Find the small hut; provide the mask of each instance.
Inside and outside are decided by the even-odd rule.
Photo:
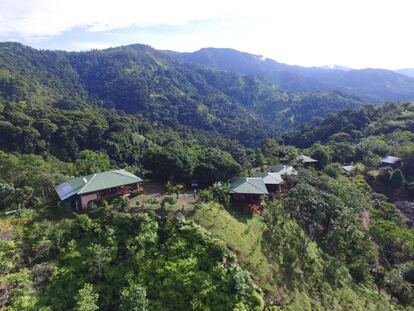
[[[297,161],[301,162],[305,168],[313,165],[319,161],[317,160],[312,158],[305,155],[301,155],[297,157]]]
[[[351,164],[347,165],[343,165],[342,168],[345,173],[349,175],[350,174],[353,172],[354,168],[355,167]]]
[[[264,196],[268,195],[268,191],[264,182],[262,178],[250,177],[237,177],[232,180],[229,192],[231,196],[233,204],[244,209],[246,209],[252,212],[261,213],[262,209],[261,205],[261,201]]]
[[[272,165],[274,166],[270,166],[270,172],[279,174],[282,177],[293,175],[297,175],[298,173],[294,168],[294,167],[287,165]]]
[[[280,185],[284,183],[284,181],[281,175],[277,173],[267,172],[255,172],[252,177],[258,178],[262,178],[268,192],[271,193],[275,193],[279,191],[280,189]]]
[[[380,167],[384,167],[389,166],[395,168],[396,168],[400,167],[401,163],[402,160],[400,158],[393,156],[387,156],[383,158],[382,158],[380,162]]]

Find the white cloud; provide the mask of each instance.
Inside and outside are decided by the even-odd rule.
[[[91,32],[104,32],[131,27],[149,27],[159,25],[177,27],[181,26],[187,30],[173,34],[169,32],[138,36],[134,33],[126,35],[135,40],[145,38],[141,43],[148,43],[160,48],[164,48],[189,51],[207,46],[230,47],[264,55],[285,62],[306,65],[320,65],[332,63],[356,67],[382,66],[390,68],[413,66],[414,44],[412,40],[412,15],[414,4],[411,0],[288,0],[257,0],[253,1],[219,0],[202,1],[192,0],[154,0],[150,1],[134,0],[0,0],[0,38],[20,37],[29,42],[47,37],[54,37],[76,27],[82,27]],[[107,38],[105,42],[94,40],[90,42],[68,42],[68,46],[73,49],[98,48],[119,43],[120,39],[114,36],[111,41]],[[193,28],[195,22],[202,26]]]
[[[208,2],[187,0],[169,1],[154,0],[150,1],[119,0],[115,1],[101,0],[29,0],[25,1],[7,0],[0,0],[0,34],[17,33],[27,37],[35,37],[54,36],[75,27],[82,26],[88,27],[89,31],[104,31],[136,25],[146,26],[151,25],[181,25],[193,20],[201,20],[232,15],[233,7],[238,8],[237,1],[219,1],[213,0]]]

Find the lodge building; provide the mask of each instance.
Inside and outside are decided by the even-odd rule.
[[[229,192],[233,204],[241,208],[254,213],[261,213],[263,209],[261,205],[262,199],[265,197],[275,198],[283,190],[281,186],[286,185],[285,177],[291,175],[296,175],[297,171],[291,166],[280,165],[270,167],[270,172],[254,172],[252,177],[237,177],[232,179]]]
[[[128,196],[133,190],[140,191],[143,180],[135,175],[124,170],[114,170],[73,178],[54,187],[60,199],[64,204],[65,208],[72,210],[82,210],[88,208],[91,202],[95,201],[101,198],[108,198],[118,196]]]

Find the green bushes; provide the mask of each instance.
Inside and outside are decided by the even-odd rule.
[[[131,282],[128,287],[125,287],[121,292],[120,300],[119,311],[148,311],[148,300],[146,296],[146,291],[144,287],[139,284],[134,284],[136,283]]]
[[[365,192],[354,184],[344,179],[334,179],[324,175],[319,175],[307,172],[300,177],[299,181],[289,192],[284,205],[285,211],[294,217],[311,239],[315,241],[320,248],[330,255],[339,258],[346,258],[343,263],[348,267],[355,281],[364,282],[368,279],[368,273],[367,266],[369,261],[370,245],[366,233],[363,229],[361,221],[362,212],[369,208],[369,200]],[[353,233],[353,239],[349,239],[348,233],[350,229]]]
[[[337,178],[342,172],[343,170],[341,166],[337,163],[333,163],[328,165],[324,168],[323,172],[329,176],[333,178]]]
[[[77,169],[78,175],[87,175],[107,171],[110,169],[110,160],[107,154],[100,152],[96,152],[89,150],[84,150],[80,152],[75,162],[75,165]]]
[[[202,190],[200,193],[200,197],[201,201],[206,202],[216,202],[225,205],[225,206],[229,204],[230,200],[229,191],[229,183],[217,182],[207,189]]]
[[[183,218],[160,219],[155,215],[135,211],[127,212],[111,207],[100,213],[82,214],[70,219],[39,220],[26,224],[26,219],[16,220],[22,222],[21,237],[13,236],[7,248],[3,239],[0,244],[0,254],[1,264],[14,265],[7,271],[7,277],[0,273],[0,281],[8,288],[10,295],[1,301],[12,310],[49,310],[47,309],[90,311],[101,309],[106,310],[161,310],[170,311],[198,309],[224,311],[240,309],[262,311],[264,307],[263,297],[253,283],[249,274],[238,266],[236,258],[223,243],[213,238],[197,225]],[[20,244],[28,251],[27,255],[19,252],[19,248],[12,243]],[[27,265],[24,256],[28,256],[33,264]],[[34,286],[33,281],[35,274],[40,278]]]
[[[328,166],[328,164],[330,160],[330,156],[325,147],[319,146],[312,152],[311,157],[318,161],[316,164],[316,166],[320,169],[324,169],[327,164]]]
[[[404,277],[407,272],[409,268],[413,269],[413,262],[408,264],[400,265],[387,272],[384,279],[384,284],[387,290],[393,294],[401,303],[408,306],[414,304],[414,286],[413,282],[407,281]]]
[[[229,153],[222,151],[217,148],[207,148],[193,145],[185,146],[179,145],[166,148],[152,148],[144,154],[143,161],[145,168],[151,170],[154,177],[160,178],[166,180],[178,181],[179,182],[184,181],[188,182],[194,178],[202,186],[208,186],[217,181],[223,181],[239,174],[241,170],[240,166]]]
[[[84,287],[83,288],[79,290],[78,295],[75,297],[76,303],[74,310],[75,311],[95,311],[99,309],[99,307],[97,304],[99,296],[96,292],[95,293],[93,287],[91,284],[85,283]]]

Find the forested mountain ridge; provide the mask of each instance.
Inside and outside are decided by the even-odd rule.
[[[403,144],[409,143],[414,131],[414,107],[412,103],[397,104],[389,103],[379,107],[369,106],[354,110],[347,110],[331,114],[321,120],[317,125],[312,127],[304,126],[296,130],[296,132],[285,139],[301,148],[308,147],[317,142],[324,144],[339,142],[359,142],[364,139],[370,137],[385,137],[389,136],[390,140],[395,139],[394,146],[398,143]],[[396,140],[398,136],[392,136],[393,133],[401,133],[405,140],[400,141]]]
[[[337,108],[358,107],[361,101],[338,92],[295,94],[282,91],[259,77],[227,72],[175,60],[147,46],[139,45],[79,53],[39,51],[17,44],[0,45],[0,307],[6,311],[99,310],[289,311],[316,310],[413,310],[414,232],[406,220],[384,194],[395,193],[398,199],[414,197],[414,164],[413,104],[388,104],[378,107],[369,106],[320,117]],[[159,185],[156,195],[132,191],[129,198],[115,197],[97,200],[86,210],[70,213],[60,203],[53,187],[69,178],[123,168]],[[294,165],[299,175],[287,177],[281,192],[262,201],[263,215],[253,215],[232,202],[227,181],[233,176],[251,176],[253,169],[263,170],[277,164]],[[380,157],[394,152],[405,158],[399,169],[377,167]],[[303,127],[281,140],[277,137],[277,127],[289,128],[312,120],[314,126]],[[178,191],[195,180],[201,188],[197,200],[192,190],[178,196]],[[320,161],[307,170],[297,160],[302,153]],[[355,170],[348,174],[342,170],[342,164],[354,160]]]
[[[414,100],[414,78],[390,70],[374,69],[350,70],[331,69],[316,67],[303,67],[285,64],[260,56],[229,49],[213,48],[206,48],[192,53],[170,53],[181,60],[190,61],[217,68],[246,74],[262,76],[268,81],[277,85],[285,91],[294,92],[328,91],[337,90],[351,96],[356,96],[368,103],[382,103],[385,101],[407,101]]]
[[[18,44],[3,43],[0,55],[2,73],[2,93],[4,100],[22,100],[46,103],[50,103],[58,107],[71,105],[75,108],[86,105],[120,109],[132,114],[137,114],[169,126],[184,125],[188,127],[218,133],[242,140],[237,136],[243,136],[247,145],[252,144],[276,129],[269,124],[263,125],[264,121],[257,123],[258,116],[224,94],[211,88],[193,72],[187,72],[195,82],[188,82],[181,72],[166,65],[153,54],[148,52],[149,47],[139,46],[109,50],[105,52],[96,51],[72,54],[64,52],[38,51]],[[250,136],[254,137],[249,143],[248,139]]]
[[[128,113],[138,114],[150,120],[174,127],[180,125],[199,130],[218,133],[239,141],[245,145],[254,145],[279,129],[289,129],[300,125],[304,122],[312,122],[313,117],[322,116],[329,112],[363,105],[361,101],[338,92],[334,93],[326,92],[317,95],[320,100],[316,100],[314,94],[296,94],[284,92],[260,78],[222,71],[191,63],[178,61],[164,52],[142,45],[136,45],[78,53],[70,53],[58,51],[39,51],[14,43],[1,43],[0,48],[1,88],[0,92],[5,100],[39,100],[59,105],[59,100],[71,100],[78,105],[90,104],[110,108],[120,109]]]

